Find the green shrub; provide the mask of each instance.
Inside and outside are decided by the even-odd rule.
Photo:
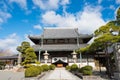
[[[68,64],[66,67],[66,70],[71,70],[71,68]]]
[[[5,68],[6,63],[5,65],[5,62],[0,62],[0,68],[1,70],[4,66]]]
[[[53,64],[49,65],[49,69],[52,70],[56,69],[55,68],[55,66],[56,65]]]
[[[92,75],[92,68],[93,70],[92,66],[85,66],[81,68],[80,67],[79,72],[80,72],[84,74],[85,75]]]
[[[36,67],[38,70],[38,71],[40,75],[43,71],[42,67],[40,66],[36,66]]]
[[[91,66],[88,65],[83,68],[86,70],[92,70],[93,69],[92,66]]]
[[[0,60],[0,65],[5,66],[7,64],[5,62],[1,62]]]
[[[83,75],[92,75],[92,71],[90,70],[83,70]]]
[[[38,61],[34,62],[38,65],[41,63]]]
[[[35,65],[28,64],[24,64],[24,68],[28,68],[33,66]]]
[[[71,67],[71,71],[75,71],[79,69],[78,68],[77,64],[72,64]]]
[[[25,77],[34,77],[38,75],[39,75],[40,71],[39,70],[36,66],[31,66],[33,67],[26,68],[25,73]]]
[[[49,66],[45,64],[41,66],[43,70],[44,71],[48,71],[49,70]]]

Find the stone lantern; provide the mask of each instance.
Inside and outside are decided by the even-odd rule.
[[[21,59],[21,53],[19,53],[18,56],[18,64],[19,68],[21,65],[20,64],[22,60],[21,61],[22,57]]]
[[[78,54],[74,51],[71,53],[74,61],[74,63],[76,63],[77,55]]]
[[[43,53],[44,56],[45,64],[47,64],[48,57],[49,53],[48,54],[46,50],[44,54]]]

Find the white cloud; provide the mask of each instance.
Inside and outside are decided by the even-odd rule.
[[[61,4],[64,5],[69,4],[71,2],[68,0],[61,0]]]
[[[58,2],[60,1],[56,0],[52,1],[54,0],[45,0],[47,1],[43,0],[33,0],[33,3],[40,8],[44,10],[49,9],[57,9],[58,7]]]
[[[5,50],[6,52],[6,49],[8,53],[15,54],[19,53],[18,52],[16,49],[18,45],[19,47],[23,41],[27,41],[28,42],[32,45],[35,44],[29,39],[27,34],[24,35],[24,39],[20,40],[22,39],[15,33],[14,33],[12,34],[11,34],[7,36],[4,38],[0,39],[0,52],[1,50]]]
[[[116,0],[116,3],[119,4],[120,4],[120,0]]]
[[[98,4],[101,4],[102,2],[102,0],[98,0]]]
[[[8,8],[4,0],[0,0],[0,10],[7,11],[8,9]]]
[[[4,22],[2,18],[0,18],[0,23],[3,23]]]
[[[25,0],[9,0],[10,3],[14,3],[14,2],[18,4],[21,8],[26,9],[27,9],[27,1]]]
[[[25,39],[24,41],[25,41],[29,42],[31,46],[34,45],[36,45],[28,38],[28,34],[26,34],[24,35]]]
[[[44,15],[42,16],[43,20],[43,23],[46,24],[54,26],[55,25],[58,27],[78,27],[76,26],[77,24],[76,17],[74,15],[67,13],[65,14],[67,15],[61,15],[57,14],[53,11],[50,11],[48,12]]]
[[[8,13],[8,8],[4,0],[1,0],[0,3],[0,25],[5,22],[8,21],[6,20],[12,17],[10,13]]]
[[[0,39],[0,49],[7,50],[7,49],[13,52],[10,53],[14,52],[12,53],[14,53],[18,52],[16,50],[17,45],[18,47],[19,41],[19,37],[15,34],[17,33],[12,33],[14,34],[11,34],[5,38],[4,39]]]
[[[110,7],[109,8],[113,10],[115,10],[115,9],[114,5],[110,5]]]
[[[69,4],[69,0],[53,0],[55,1],[51,0],[32,0],[35,5],[44,10],[48,10],[53,9],[53,10],[58,9],[58,8],[60,5],[64,5]]]
[[[66,13],[62,15],[58,14],[57,14],[53,11],[49,11],[42,15],[42,21],[45,26],[49,26],[64,27],[72,27],[76,28],[75,27],[79,28],[80,33],[93,33],[94,31],[95,30],[101,26],[101,25],[105,24],[105,22],[102,18],[102,16],[100,12],[101,8],[100,6],[93,7],[89,6],[86,6],[83,11],[84,12],[79,12],[75,14],[71,14],[66,12]]]
[[[33,28],[36,29],[37,29],[41,30],[42,28],[39,24],[38,25],[34,25]]]
[[[9,0],[9,2],[10,4],[15,3],[19,5],[17,6],[21,6],[19,7],[25,10],[25,14],[28,15],[32,13],[32,11],[28,9],[27,4],[28,3],[29,5],[29,1],[27,0]]]
[[[78,21],[79,25],[79,30],[84,33],[84,32],[91,33],[93,32],[101,26],[105,24],[105,22],[102,18],[102,16],[100,12],[101,8],[101,7],[98,6],[97,8],[97,6],[92,8],[93,7],[88,6],[86,7],[85,7],[83,12],[82,13],[82,14],[77,15],[81,17],[80,18]]]
[[[12,17],[11,14],[10,14],[6,12],[0,11],[0,24],[6,21],[8,21],[6,20]]]

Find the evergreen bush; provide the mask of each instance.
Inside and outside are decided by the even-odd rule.
[[[25,67],[23,68],[28,68],[33,66],[35,65],[27,64],[22,65]]]
[[[49,70],[49,66],[45,64],[41,66],[43,70],[44,71],[48,71]]]
[[[92,75],[92,71],[90,70],[83,70],[82,74],[83,72],[83,75]]]
[[[66,68],[66,70],[71,70],[71,66],[67,65]]]
[[[25,77],[34,77],[38,75],[39,75],[40,71],[39,70],[36,66],[31,66],[33,67],[26,68],[25,73]]]
[[[92,66],[90,66],[88,65],[84,67],[86,70],[92,70],[93,69]]]
[[[52,65],[49,65],[49,69],[52,70],[54,70],[56,66],[54,64],[50,64]]]
[[[5,68],[6,63],[5,65],[5,62],[0,62],[0,68],[1,70],[4,66]]]
[[[38,71],[40,75],[43,71],[42,67],[40,66],[36,66],[36,67],[38,70]]]
[[[92,68],[93,70],[92,66],[86,65],[88,66],[85,66],[79,69],[79,72],[83,73],[83,75],[92,75]]]
[[[35,61],[35,64],[39,65],[41,63],[39,61]]]
[[[71,67],[71,71],[75,71],[79,69],[78,68],[77,64],[72,64]]]

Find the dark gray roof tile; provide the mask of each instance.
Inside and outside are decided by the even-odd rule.
[[[91,38],[92,36],[93,35],[83,34],[79,34],[77,28],[73,29],[69,28],[71,29],[67,28],[68,29],[60,28],[53,28],[51,29],[48,28],[44,29],[44,30],[43,34],[35,36],[36,35],[29,35],[28,37],[31,39],[40,39],[42,37],[45,39],[53,39],[66,38],[78,38],[76,37],[83,38]]]
[[[78,37],[77,29],[45,29],[43,35],[44,38],[74,38]]]
[[[41,48],[40,45],[33,45],[34,50],[38,52],[39,50],[44,51],[46,50],[51,51],[72,51],[77,49],[80,48],[87,46],[87,44],[81,44],[78,48],[77,44],[61,44],[57,45],[58,44],[54,45],[43,45]]]
[[[0,56],[0,60],[11,59],[17,59],[18,57],[18,55],[13,55],[11,56]]]

